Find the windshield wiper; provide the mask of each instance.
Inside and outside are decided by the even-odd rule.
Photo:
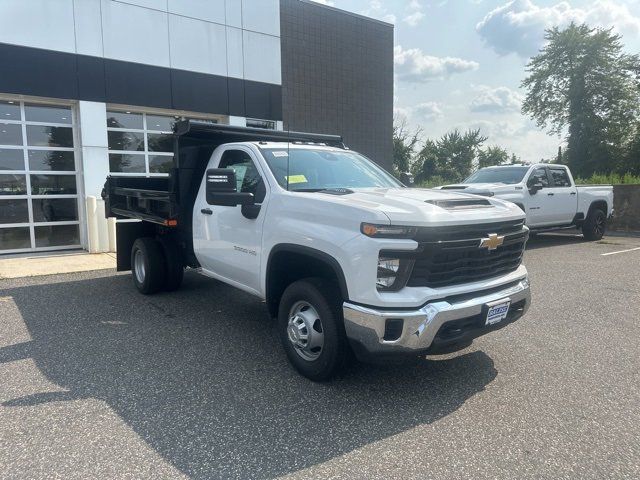
[[[288,191],[296,192],[300,192],[315,193],[320,192],[325,190],[327,189],[319,188],[303,188],[299,189],[292,189]]]

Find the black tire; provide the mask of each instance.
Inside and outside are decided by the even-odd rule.
[[[586,240],[595,241],[602,239],[606,231],[606,215],[601,209],[594,208],[589,213],[582,227],[583,236]]]
[[[143,294],[148,295],[156,293],[163,289],[165,281],[166,271],[166,262],[163,250],[162,245],[159,241],[148,237],[144,237],[136,240],[133,245],[131,255],[131,263],[133,282],[137,289]],[[141,256],[138,259],[141,263],[144,269],[136,268],[137,255]]]
[[[161,237],[160,240],[164,253],[166,264],[166,274],[164,284],[164,290],[169,292],[174,291],[179,289],[182,283],[184,274],[184,265],[182,257],[182,253],[179,244],[173,239],[166,237]]]
[[[341,308],[342,300],[340,292],[336,285],[330,281],[318,278],[310,278],[297,281],[288,286],[283,294],[279,305],[278,318],[278,327],[283,347],[290,362],[299,373],[313,381],[325,381],[330,379],[340,372],[346,365],[349,357],[349,346],[345,331]],[[324,337],[323,347],[316,360],[307,360],[300,355],[290,339],[289,330],[289,315],[293,307],[300,302],[308,302],[318,313]]]

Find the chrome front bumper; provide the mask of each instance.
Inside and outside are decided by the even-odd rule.
[[[397,310],[389,311],[366,307],[347,302],[343,303],[343,311],[346,333],[357,353],[371,355],[380,355],[427,352],[436,343],[456,343],[455,332],[444,339],[436,338],[442,326],[449,322],[467,319],[474,327],[469,329],[456,341],[471,339],[500,328],[516,320],[526,313],[531,301],[530,290],[528,278],[524,278],[513,284],[500,288],[457,296],[447,300],[434,301],[416,310]],[[481,316],[485,311],[485,305],[503,299],[511,299],[511,308],[508,318],[493,326],[485,326]],[[392,319],[402,320],[402,331],[395,340],[384,340],[387,321]]]

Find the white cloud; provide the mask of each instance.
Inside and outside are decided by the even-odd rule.
[[[411,82],[426,82],[435,79],[439,79],[446,78],[453,74],[476,70],[480,66],[477,62],[454,57],[437,57],[424,54],[420,49],[416,48],[405,50],[399,45],[394,48],[394,61],[396,74],[398,79]]]
[[[361,13],[366,16],[374,18],[390,23],[396,23],[396,16],[388,11],[385,7],[380,0],[370,0],[368,8]]]
[[[625,4],[611,0],[597,0],[583,7],[573,7],[569,1],[562,1],[550,6],[542,7],[536,4],[531,0],[514,0],[491,11],[477,24],[476,29],[485,42],[497,52],[502,55],[514,53],[527,58],[536,54],[543,44],[544,40],[544,30],[553,26],[563,26],[573,21],[577,23],[586,23],[592,26],[613,27],[617,32],[636,34],[640,33],[640,18],[634,16]]]
[[[550,135],[538,128],[530,120],[515,114],[512,119],[495,121],[485,120],[478,120],[460,123],[454,126],[462,131],[469,129],[479,129],[488,139],[485,145],[498,145],[514,153],[526,162],[537,162],[545,158],[551,158],[556,154],[558,146],[563,143],[560,138]]]
[[[422,5],[419,0],[411,0],[407,8],[407,13],[403,20],[406,24],[412,27],[417,26],[421,22],[424,17],[423,9]]]
[[[330,0],[310,0],[317,3],[324,4],[324,5],[335,6],[335,5],[334,1]]]
[[[443,116],[442,105],[437,102],[425,102],[409,107],[397,107],[393,110],[395,115],[405,119],[410,120],[414,123],[419,124],[436,121],[444,117]]]
[[[522,104],[523,96],[518,92],[504,86],[494,88],[486,86],[479,86],[475,89],[480,93],[471,101],[470,109],[472,112],[489,113],[496,113],[519,112]]]
[[[441,104],[434,102],[425,102],[419,104],[412,108],[412,114],[415,119],[424,121],[428,122],[437,120],[443,117],[443,113],[441,108]]]

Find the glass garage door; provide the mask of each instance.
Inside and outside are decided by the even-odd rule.
[[[0,100],[0,254],[75,248],[81,247],[80,234],[78,182],[78,164],[74,148],[74,117],[71,107],[4,100]]]

